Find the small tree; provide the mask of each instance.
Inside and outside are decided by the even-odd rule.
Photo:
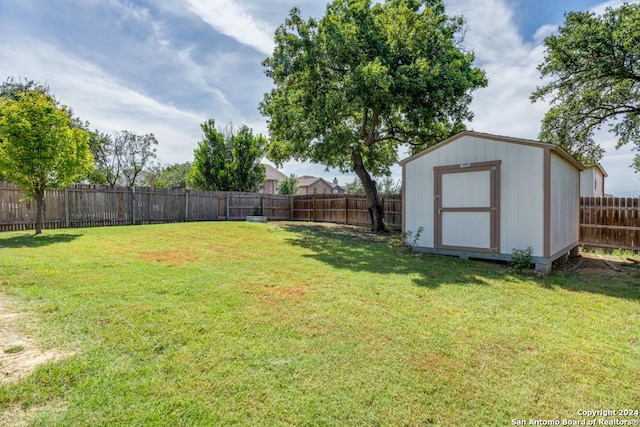
[[[373,179],[377,189],[380,193],[387,194],[401,194],[401,185],[400,181],[396,181],[389,177],[378,177]],[[364,188],[358,177],[355,177],[353,181],[345,185],[345,192],[349,194],[365,194]]]
[[[153,134],[138,135],[136,133],[124,130],[115,134],[114,138],[115,144],[118,149],[120,168],[125,181],[125,186],[134,186],[138,177],[146,170],[151,167],[153,160],[157,158],[155,146],[159,143]]]
[[[98,184],[106,183],[113,187],[119,184],[127,186],[135,185],[142,173],[152,170],[154,161],[157,157],[155,146],[159,144],[153,134],[139,135],[137,133],[125,130],[111,134],[104,134],[96,130],[90,133],[90,148],[95,160],[94,170],[89,175],[90,182]]]
[[[36,234],[41,234],[44,215],[44,205],[45,189],[66,186],[90,172],[93,162],[88,143],[89,139],[87,132],[78,127],[70,127],[71,121],[66,109],[57,107],[53,97],[38,90],[19,93],[16,100],[7,98],[0,98],[0,168],[7,179],[21,187],[28,197],[36,200]]]
[[[293,195],[297,194],[298,188],[298,179],[295,174],[291,174],[290,176],[279,181],[277,185],[277,193],[281,195]]]
[[[192,166],[192,162],[187,162],[185,163],[180,163],[164,166],[156,166],[147,171],[142,180],[142,185],[145,186],[163,188],[187,188],[187,178],[191,172]]]
[[[94,169],[89,173],[88,178],[89,182],[93,184],[110,184],[112,187],[115,186],[120,172],[115,161],[115,157],[112,156],[113,142],[112,137],[108,134],[101,133],[97,130],[89,132],[89,147],[94,159]]]
[[[363,186],[358,177],[354,177],[354,179],[352,182],[345,184],[344,189],[345,187],[345,193],[350,194],[365,194],[365,191]]]
[[[401,180],[396,181],[391,177],[381,177],[376,180],[377,187],[380,192],[384,194],[401,194]]]
[[[212,191],[235,191],[256,192],[262,186],[266,177],[266,167],[260,163],[266,141],[262,135],[254,136],[251,129],[245,125],[236,130],[230,123],[224,129],[216,129],[215,120],[211,119],[201,125],[205,137],[194,151],[194,160],[192,170],[188,179],[189,184],[198,189]]]

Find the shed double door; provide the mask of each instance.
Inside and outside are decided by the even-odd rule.
[[[499,207],[500,161],[493,162],[470,163],[438,167],[434,167],[435,189],[434,187],[435,246],[440,249],[463,250],[499,253]]]

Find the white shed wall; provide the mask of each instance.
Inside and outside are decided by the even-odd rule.
[[[604,176],[600,170],[596,167],[592,166],[580,172],[580,197],[604,197]]]
[[[543,192],[544,152],[543,148],[521,144],[516,144],[465,135],[405,164],[404,168],[405,202],[405,231],[416,233],[419,226],[424,229],[418,242],[419,246],[430,248],[435,247],[434,232],[434,211],[433,207],[434,187],[434,167],[440,166],[501,160],[500,193],[500,253],[511,254],[514,249],[524,249],[530,246],[534,249],[533,256],[543,256],[544,246],[544,196]]]
[[[550,237],[551,239],[550,244],[551,256],[565,249],[568,245],[576,244],[579,240],[579,220],[580,174],[577,173],[576,168],[565,160],[552,153],[551,158],[551,169],[550,224],[551,230]]]
[[[594,186],[595,176],[595,172],[594,168],[588,168],[585,170],[580,172],[580,197],[594,197],[595,185]]]

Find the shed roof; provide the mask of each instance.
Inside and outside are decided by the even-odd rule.
[[[600,170],[603,176],[606,177],[609,175],[607,173],[600,163],[596,163],[594,164],[585,164],[585,169],[593,168],[596,169]]]
[[[403,166],[408,163],[436,150],[447,144],[466,136],[474,137],[509,143],[525,145],[548,149],[555,152],[579,170],[585,170],[585,167],[557,144],[547,143],[538,141],[502,136],[471,131],[463,131],[455,135],[406,159],[400,161],[400,165]]]

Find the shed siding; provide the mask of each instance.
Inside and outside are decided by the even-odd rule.
[[[605,197],[604,188],[604,176],[600,170],[596,169],[595,170],[595,186],[594,197]]]
[[[594,193],[595,169],[593,168],[588,168],[585,170],[580,172],[580,196],[585,197],[593,197]]]
[[[604,197],[604,175],[598,167],[594,166],[588,166],[585,170],[580,172],[580,197]]]
[[[535,147],[512,144],[502,142],[499,149],[505,153],[499,157],[503,159],[501,183],[501,242],[500,247],[501,253],[511,254],[514,249],[525,249],[531,245],[533,251],[532,256],[542,256],[544,249],[544,218],[543,214],[544,200],[543,188],[544,156],[544,150]]]
[[[434,224],[433,210],[434,182],[433,162],[431,156],[424,156],[416,161],[405,166],[404,200],[405,206],[404,212],[406,229],[405,231],[410,232],[415,236],[419,227],[423,227],[423,231],[417,244],[423,247],[435,247],[433,224]],[[412,183],[410,186],[406,183]]]
[[[510,254],[514,248],[523,249],[531,245],[534,250],[533,256],[542,256],[544,243],[543,225],[543,166],[544,150],[538,147],[519,144],[513,144],[466,135],[405,164],[405,220],[406,230],[415,234],[419,226],[424,228],[418,245],[431,248],[435,246],[433,197],[434,167],[458,164],[501,160],[500,195],[500,252]]]
[[[551,255],[555,254],[564,249],[569,245],[577,243],[579,239],[579,206],[580,176],[575,170],[573,166],[563,159],[556,155],[551,155],[551,204],[550,208],[551,230],[550,236],[551,240]]]

